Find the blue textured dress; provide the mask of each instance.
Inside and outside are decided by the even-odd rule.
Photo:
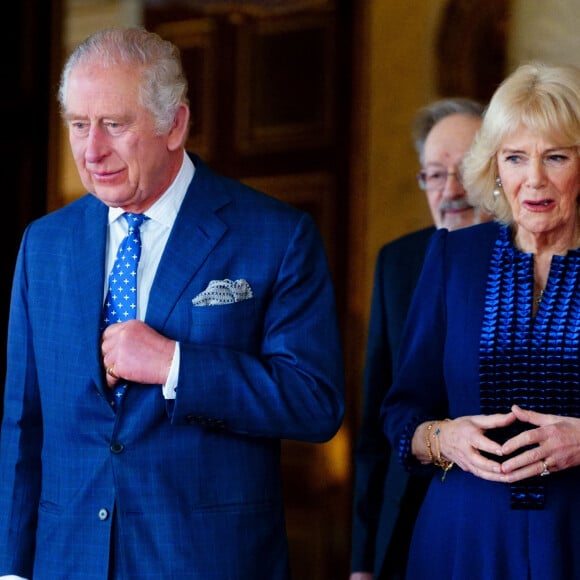
[[[401,350],[401,368],[383,403],[381,414],[386,434],[405,467],[432,479],[415,527],[408,563],[409,580],[512,580],[568,580],[580,578],[580,467],[572,468],[512,485],[485,481],[454,467],[442,482],[440,468],[420,465],[410,453],[410,440],[417,425],[429,419],[509,411],[512,404],[547,413],[580,417],[580,250],[553,257],[547,285],[535,318],[533,314],[533,255],[520,252],[513,244],[510,228],[490,223],[452,232],[438,230],[434,235],[411,307]],[[487,434],[500,442],[531,426],[519,423]]]

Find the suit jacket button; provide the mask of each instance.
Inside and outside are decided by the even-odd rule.
[[[109,515],[109,513],[107,509],[103,508],[101,508],[98,513],[98,516],[101,521],[103,521],[107,519]]]
[[[117,454],[121,453],[124,449],[124,445],[122,443],[118,442],[114,442],[110,445],[110,449],[112,453]]]

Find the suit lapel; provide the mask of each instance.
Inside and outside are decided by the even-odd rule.
[[[211,172],[199,159],[195,159],[196,172],[180,209],[159,265],[151,290],[145,321],[156,329],[162,330],[167,319],[187,286],[213,249],[227,231],[228,227],[215,213],[232,199],[226,192],[222,179]],[[102,392],[106,388],[101,365],[100,344],[100,328],[105,276],[105,260],[108,207],[95,198],[87,200],[86,210],[79,214],[78,223],[71,225],[71,235],[75,237],[70,244],[72,266],[76,288],[74,294],[76,301],[71,307],[76,308],[83,328],[82,339],[86,342],[87,368],[94,382]]]
[[[71,249],[72,267],[76,284],[76,291],[74,295],[78,298],[78,304],[70,306],[76,306],[83,330],[82,338],[86,343],[87,367],[95,384],[104,389],[103,379],[100,356],[100,327],[104,286],[105,251],[106,245],[108,208],[95,198],[94,201],[90,200],[84,213],[79,214],[79,222],[71,227],[72,234],[75,238],[70,245]]]
[[[145,321],[154,328],[162,330],[171,312],[186,288],[213,249],[229,228],[216,214],[217,210],[232,200],[222,189],[221,180],[196,158],[196,172],[184,199],[163,254],[151,289]]]

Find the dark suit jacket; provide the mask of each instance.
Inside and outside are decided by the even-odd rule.
[[[421,480],[409,481],[409,476],[398,463],[396,452],[392,453],[383,431],[379,416],[382,402],[396,372],[401,337],[412,295],[421,270],[428,243],[435,230],[433,226],[407,235],[383,246],[377,258],[367,343],[362,423],[355,450],[355,488],[354,492],[351,570],[373,572],[376,578],[402,578],[412,527],[427,484]]]
[[[339,428],[344,412],[344,377],[333,290],[322,241],[312,219],[306,213],[216,174],[195,157],[196,171],[174,225],[152,286],[145,321],[158,331],[181,342],[181,359],[176,401],[165,402],[159,385],[130,385],[122,408],[115,414],[107,402],[100,353],[99,322],[103,300],[107,207],[90,194],[31,224],[24,234],[15,273],[10,318],[5,407],[0,454],[0,574],[12,572],[38,580],[106,580],[111,540],[117,555],[114,579],[278,580],[288,578],[288,556],[279,466],[281,437],[320,443],[330,439]],[[192,301],[212,280],[247,279],[254,298],[220,306],[193,307]]]

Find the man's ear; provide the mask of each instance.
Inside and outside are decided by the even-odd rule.
[[[182,147],[186,141],[189,129],[189,123],[190,113],[189,108],[186,104],[182,103],[176,112],[173,124],[168,134],[167,146],[170,151],[174,151]]]

